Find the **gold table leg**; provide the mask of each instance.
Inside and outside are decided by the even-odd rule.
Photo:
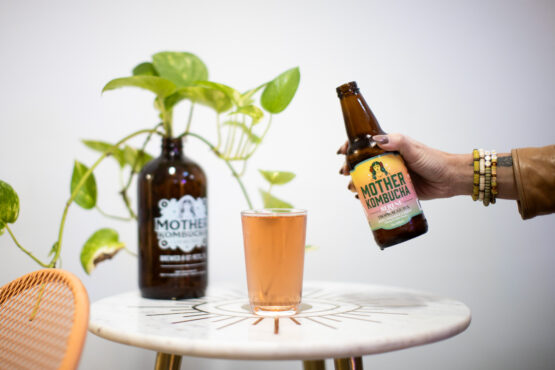
[[[170,354],[158,352],[156,358],[155,366],[155,370],[179,370],[181,362],[182,357],[179,355]]]
[[[334,359],[335,370],[361,370],[363,369],[362,358],[360,357],[352,357],[348,358],[342,358]]]
[[[303,362],[303,370],[325,370],[325,360],[306,360],[304,361]]]

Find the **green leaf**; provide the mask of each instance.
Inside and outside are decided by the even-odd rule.
[[[190,87],[179,88],[176,92],[165,99],[165,103],[166,109],[170,110],[179,102],[185,99],[189,100],[195,103],[207,106],[219,113],[225,112],[231,108],[233,104],[226,94],[219,90],[203,86],[188,86]]]
[[[92,172],[85,181],[82,187],[78,191],[76,196],[74,200],[78,205],[85,209],[91,209],[95,207],[97,198],[97,190],[95,178]],[[70,192],[72,195],[77,186],[88,170],[88,167],[81,163],[75,160],[71,182]]]
[[[268,83],[261,96],[261,104],[264,109],[272,114],[276,114],[282,112],[289,105],[295,94],[299,85],[300,79],[300,71],[298,67],[295,67],[281,74],[273,80]]]
[[[261,194],[264,206],[264,208],[293,208],[293,206],[289,203],[280,199],[261,189],[259,189]]]
[[[20,208],[18,195],[12,187],[7,183],[1,180],[0,181],[0,236],[3,232],[4,227],[5,229],[5,224],[9,223],[13,223],[17,220],[19,213]]]
[[[208,71],[206,66],[201,59],[191,53],[183,52],[161,52],[153,55],[153,65],[159,75],[171,81],[179,87],[184,87],[192,85],[199,80],[208,80]]]
[[[56,241],[52,246],[50,252],[48,253],[48,257],[52,257],[51,256],[55,255],[57,249],[58,243],[58,241]]]
[[[133,76],[143,75],[148,76],[158,76],[158,74],[154,67],[152,63],[148,62],[143,62],[138,65],[134,68],[132,72]]]
[[[231,121],[227,121],[223,122],[223,125],[239,127],[247,136],[248,140],[255,144],[260,144],[262,139],[251,131],[249,129],[244,123],[236,121],[230,120]]]
[[[230,114],[230,115],[239,114],[245,114],[251,117],[253,125],[257,123],[262,119],[264,115],[263,111],[259,108],[253,105],[249,105],[241,107],[240,107],[235,111],[231,113]]]
[[[113,144],[107,143],[107,142],[87,140],[82,140],[83,144],[84,144],[89,148],[98,152],[103,153],[113,147]],[[124,152],[119,148],[115,148],[110,155],[114,157],[122,168],[125,166]]]
[[[241,95],[241,102],[240,106],[251,105],[253,101],[252,97],[255,94],[261,89],[267,85],[267,83],[265,83],[253,89],[249,90],[242,94]]]
[[[259,170],[259,171],[268,182],[273,185],[282,185],[287,183],[294,179],[296,175],[295,174],[291,172],[281,171],[271,171]]]
[[[113,79],[104,86],[102,92],[124,87],[137,87],[145,89],[155,93],[157,97],[161,97],[163,98],[173,93],[176,89],[176,85],[170,80],[156,76],[146,76],[143,75],[139,76],[133,76]]]
[[[223,84],[210,81],[206,81],[197,81],[197,85],[202,86],[208,87],[213,89],[218,90],[225,94],[235,105],[240,106],[241,99],[241,95],[238,91],[231,87]]]
[[[125,163],[131,167],[133,172],[140,172],[144,165],[154,158],[149,154],[144,151],[136,149],[126,145],[123,150],[123,154]]]
[[[115,230],[108,228],[104,228],[95,232],[85,243],[81,251],[80,258],[82,266],[86,273],[89,274],[93,271],[98,263],[106,259],[110,259],[121,250],[125,247],[125,244],[119,240],[119,235]]]

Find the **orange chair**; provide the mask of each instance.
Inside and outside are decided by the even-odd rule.
[[[0,369],[77,369],[87,332],[89,312],[89,301],[85,288],[78,278],[70,272],[58,269],[42,269],[23,276],[0,288]]]

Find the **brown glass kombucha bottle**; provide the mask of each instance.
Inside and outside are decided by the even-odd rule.
[[[207,196],[206,176],[200,166],[183,155],[182,139],[170,138],[163,138],[161,155],[145,165],[140,173],[138,183],[139,286],[143,297],[158,299],[179,299],[200,297],[204,295],[207,284]]]
[[[346,160],[359,198],[365,211],[371,229],[378,246],[382,249],[400,243],[426,233],[428,226],[413,185],[403,159],[398,152],[388,152],[378,147],[372,138],[374,135],[385,134],[360,92],[355,81],[341,85],[336,89],[341,105],[349,142]]]

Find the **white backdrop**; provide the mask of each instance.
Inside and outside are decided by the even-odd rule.
[[[470,329],[455,338],[422,347],[364,358],[365,367],[374,369],[454,369],[551,369],[555,367],[555,269],[555,244],[548,230],[554,228],[555,215],[523,222],[513,201],[502,201],[487,209],[468,197],[422,202],[431,230],[424,236],[382,252],[375,245],[359,204],[346,189],[347,179],[337,175],[343,159],[334,154],[346,136],[334,87],[355,79],[385,130],[403,132],[434,147],[453,152],[469,152],[475,147],[494,148],[503,153],[514,147],[555,143],[555,3],[551,1],[266,1],[27,1],[1,0],[0,11],[0,178],[14,186],[21,198],[21,216],[13,228],[22,243],[44,259],[55,238],[66,197],[74,158],[91,165],[97,156],[78,142],[83,138],[114,141],[135,130],[157,123],[150,93],[129,89],[99,95],[102,87],[111,78],[128,75],[134,65],[165,49],[196,52],[208,65],[210,78],[245,91],[297,64],[301,69],[301,84],[293,104],[276,118],[267,140],[252,160],[245,182],[259,205],[257,187],[264,185],[257,168],[291,170],[299,175],[292,183],[274,190],[276,195],[309,210],[308,242],[320,247],[306,257],[305,276],[307,280],[352,281],[395,285],[429,291],[463,301],[474,311]],[[208,175],[210,224],[209,282],[230,281],[245,285],[239,211],[247,206],[227,169],[201,143],[186,142],[186,154],[202,165]],[[124,253],[102,265],[89,277],[82,271],[78,259],[81,244],[99,227],[116,227],[132,249],[136,247],[136,225],[107,220],[97,213],[71,207],[66,229],[63,252],[63,267],[77,274],[87,287],[91,300],[136,288],[136,259]],[[122,345],[88,335],[80,369],[152,369],[155,353]],[[5,236],[0,237],[0,284],[38,267]],[[182,368],[231,369],[278,369],[301,368],[298,362],[246,362],[184,358]],[[105,164],[96,173],[99,186],[99,205],[114,213],[124,213],[117,192],[117,173],[115,164]],[[216,116],[206,109],[197,109],[193,129],[212,136]],[[177,110],[175,124],[183,129],[187,111]],[[157,142],[148,151],[158,152]]]

